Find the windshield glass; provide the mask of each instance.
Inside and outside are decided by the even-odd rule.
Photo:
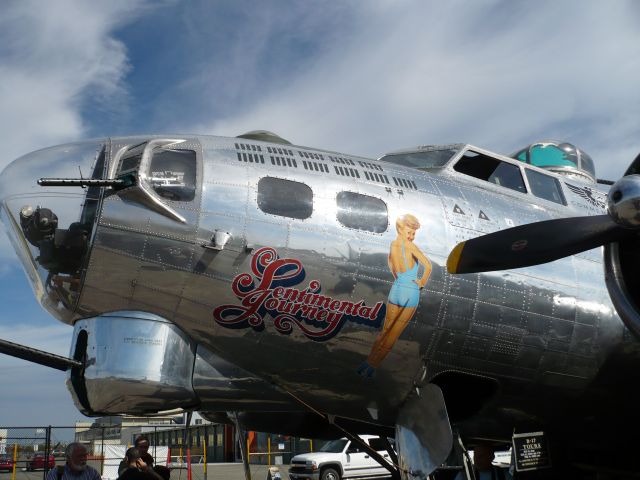
[[[535,196],[560,204],[566,204],[559,181],[555,178],[527,168],[525,170],[531,191]]]
[[[343,439],[337,439],[339,440],[334,440],[327,443],[320,448],[319,451],[323,452],[336,453],[342,453],[348,441],[349,440]]]
[[[441,150],[419,151],[406,153],[385,155],[380,160],[399,165],[409,167],[421,169],[436,168],[444,166],[458,151],[454,149],[445,149]]]
[[[504,187],[526,193],[526,188],[521,174],[520,169],[517,165],[511,164],[483,154],[469,150],[460,159],[454,166],[454,170],[467,175]]]

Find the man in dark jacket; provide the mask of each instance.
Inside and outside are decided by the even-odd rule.
[[[135,447],[131,447],[126,452],[124,461],[127,464],[127,468],[122,472],[118,478],[118,480],[163,480],[153,469],[151,466],[147,465],[141,457],[141,453],[139,449]]]
[[[134,447],[138,449],[140,454],[140,457],[148,467],[153,468],[155,462],[152,456],[148,453],[149,447],[149,441],[147,437],[140,435],[135,439],[134,443]],[[118,475],[120,475],[129,467],[126,457],[120,463],[118,470]]]

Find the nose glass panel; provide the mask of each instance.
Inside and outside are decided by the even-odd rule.
[[[67,323],[71,323],[79,294],[101,195],[101,187],[40,187],[36,181],[42,177],[67,178],[104,178],[105,162],[104,142],[88,141],[48,148],[28,154],[12,162],[0,175],[0,216],[15,250],[23,265],[38,301],[57,318]]]

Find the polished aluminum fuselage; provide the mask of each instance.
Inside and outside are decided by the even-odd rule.
[[[500,388],[488,407],[492,414],[511,423],[543,417],[550,407],[541,403],[551,391],[559,393],[558,402],[587,390],[610,353],[631,339],[611,305],[604,283],[600,249],[530,268],[485,274],[453,275],[446,273],[446,258],[456,243],[489,232],[546,219],[603,212],[603,207],[574,194],[561,180],[568,205],[560,205],[453,171],[454,159],[443,168],[422,171],[375,160],[295,146],[284,146],[236,138],[189,136],[180,147],[196,150],[198,163],[196,196],[191,202],[166,202],[187,221],[180,222],[105,189],[77,304],[71,312],[46,304],[46,293],[39,292],[44,305],[62,320],[72,324],[81,319],[124,310],[153,313],[172,323],[193,342],[246,371],[268,381],[319,411],[392,426],[400,406],[413,388],[446,372],[460,372],[498,381]],[[240,303],[231,286],[238,275],[252,274],[251,259],[263,247],[273,248],[280,257],[301,262],[307,276],[297,288],[304,289],[312,279],[320,282],[322,293],[336,300],[371,305],[386,301],[394,279],[388,265],[389,247],[396,236],[395,219],[409,212],[421,221],[414,242],[432,263],[433,271],[425,288],[420,291],[418,310],[373,378],[361,378],[356,372],[383,325],[378,322],[345,321],[332,336],[314,342],[296,323],[284,334],[267,314],[260,328],[228,328],[213,319],[216,307]],[[257,182],[266,176],[306,183],[313,191],[313,214],[303,221],[264,213],[257,204]],[[388,228],[381,234],[344,227],[337,219],[336,196],[346,190],[382,199],[388,207]],[[149,138],[113,138],[106,142],[107,163],[125,147]],[[220,251],[208,248],[216,231],[229,233],[229,240]],[[321,325],[305,324],[308,329],[321,329]]]

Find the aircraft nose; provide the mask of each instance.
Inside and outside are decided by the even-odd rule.
[[[0,218],[33,288],[37,300],[55,317],[70,324],[81,287],[82,273],[89,248],[89,243],[100,195],[100,187],[84,189],[77,187],[41,187],[36,183],[40,177],[77,178],[81,176],[92,178],[102,178],[105,167],[104,141],[87,141],[53,147],[26,154],[9,164],[0,175]]]

